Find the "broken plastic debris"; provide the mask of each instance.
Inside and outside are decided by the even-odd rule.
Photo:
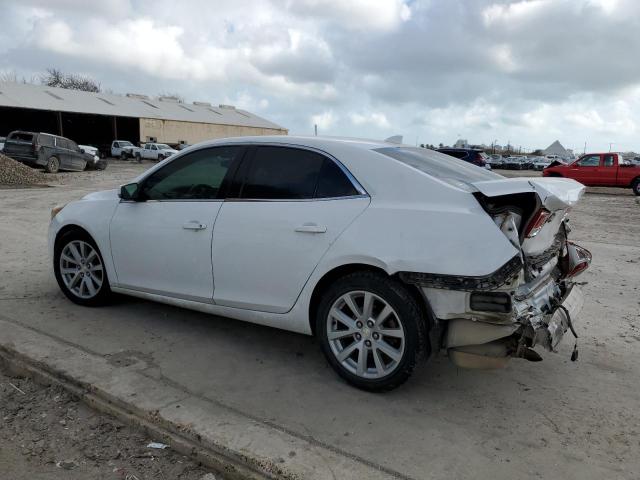
[[[169,445],[157,442],[152,442],[147,445],[147,448],[160,449],[165,449],[169,447]]]

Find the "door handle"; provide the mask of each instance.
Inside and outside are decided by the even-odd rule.
[[[198,221],[193,220],[195,221],[189,221],[184,223],[183,225],[183,229],[194,230],[203,230],[207,228],[207,225]]]
[[[324,233],[328,230],[326,226],[321,226],[314,223],[304,223],[304,224],[296,228],[295,227],[295,232],[306,233]]]

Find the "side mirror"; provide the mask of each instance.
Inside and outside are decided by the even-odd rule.
[[[123,200],[136,201],[140,201],[140,188],[138,183],[132,183],[121,186],[119,197]]]

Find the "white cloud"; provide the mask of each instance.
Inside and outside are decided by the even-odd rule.
[[[372,125],[379,128],[387,128],[391,126],[385,114],[377,112],[365,113],[367,114],[354,113],[350,114],[349,117],[352,123],[357,126],[366,125]]]
[[[607,146],[610,141],[640,150],[640,64],[634,60],[640,47],[640,36],[629,34],[640,30],[640,3],[636,0],[242,0],[184,0],[107,0],[97,3],[78,0],[29,0],[3,3],[3,27],[0,31],[0,66],[28,79],[50,67],[92,75],[106,88],[155,94],[161,91],[179,92],[189,99],[235,104],[281,123],[293,132],[307,133],[315,122],[323,134],[369,136],[370,131],[389,129],[427,143],[453,142],[459,135],[475,143],[489,143],[496,138],[529,147],[545,146],[557,138],[569,147],[583,144]]]
[[[311,116],[311,125],[317,125],[319,130],[330,130],[337,121],[338,117],[331,111],[324,111],[324,112],[317,114]]]

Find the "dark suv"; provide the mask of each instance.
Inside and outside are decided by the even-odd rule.
[[[43,133],[20,131],[14,131],[9,134],[5,141],[3,154],[32,167],[43,167],[48,173],[56,173],[59,169],[78,171],[84,170],[89,162],[93,161],[93,155],[84,153],[75,142],[64,137]]]
[[[480,149],[466,148],[439,148],[437,151],[444,154],[449,155],[462,160],[484,168],[491,168],[488,160],[489,156]]]

